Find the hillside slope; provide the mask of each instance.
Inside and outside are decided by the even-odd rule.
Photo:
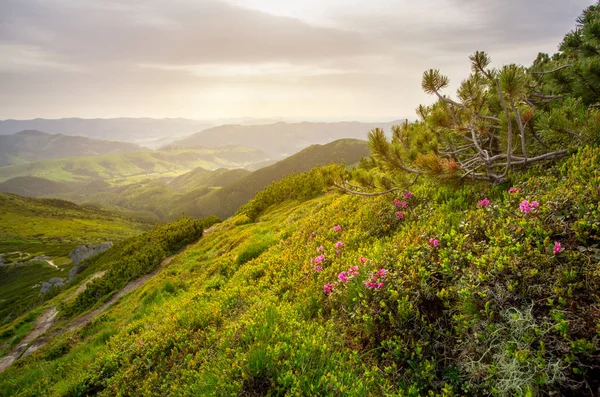
[[[198,217],[214,215],[224,219],[232,215],[243,205],[255,196],[255,194],[263,189],[271,183],[277,181],[293,172],[305,172],[316,166],[344,162],[349,165],[356,163],[363,157],[368,156],[369,152],[365,142],[353,139],[342,139],[325,145],[313,145],[296,154],[267,167],[260,169],[245,177],[214,192],[202,197],[196,201],[187,203],[180,209],[187,214]]]
[[[116,154],[140,151],[142,147],[132,143],[118,142],[86,138],[79,136],[70,136],[59,134],[49,134],[34,130],[25,130],[12,135],[0,135],[0,167],[44,160],[44,159],[89,156],[94,156],[110,154]]]
[[[226,168],[242,168],[250,164],[261,162],[268,158],[266,154],[255,149],[237,146],[230,146],[219,148],[198,148],[194,149],[184,148],[173,148],[169,150],[153,151],[146,151],[90,157],[79,157],[47,160],[33,163],[4,167],[0,167],[0,182],[16,177],[25,176],[39,177],[55,181],[76,181],[80,182],[101,179],[110,181],[115,184],[129,183],[136,178],[141,179],[177,176],[198,167],[209,169]]]
[[[9,395],[117,395],[230,395],[507,395],[585,395],[600,386],[598,348],[600,268],[598,241],[600,189],[600,149],[584,149],[562,166],[513,180],[517,191],[508,192],[507,186],[470,185],[459,189],[422,182],[395,196],[368,198],[351,195],[329,194],[304,202],[288,200],[266,210],[256,223],[249,223],[244,213],[225,222],[179,256],[143,288],[116,303],[102,319],[84,331],[65,334],[0,375],[0,390]],[[537,201],[540,205],[527,212],[519,210],[522,200]],[[403,200],[407,203],[402,218],[395,215]],[[489,198],[489,206],[477,205],[483,196]],[[278,184],[292,184],[293,177]]]
[[[108,240],[119,240],[136,235],[152,226],[148,221],[129,217],[125,212],[117,213],[91,207],[80,206],[70,202],[56,199],[39,199],[22,197],[11,194],[0,194],[0,253],[11,251],[26,251],[34,255],[38,254],[65,255],[77,245],[88,243],[95,243]]]
[[[211,128],[174,142],[173,145],[188,147],[216,147],[225,145],[231,142],[235,142],[240,145],[257,148],[277,157],[289,156],[311,145],[318,144],[324,144],[341,139],[350,138],[364,140],[369,130],[377,127],[389,130],[396,122],[367,123],[353,122],[323,123],[306,122],[298,123],[289,123],[279,122],[274,124],[264,125],[227,125]]]
[[[27,197],[46,197],[58,195],[70,191],[76,187],[74,184],[66,182],[59,182],[37,177],[24,176],[20,177],[16,177],[0,183],[0,193],[10,193]]]

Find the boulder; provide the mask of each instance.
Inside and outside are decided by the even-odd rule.
[[[110,242],[104,242],[96,245],[92,244],[89,244],[78,246],[69,253],[69,257],[70,257],[74,265],[77,265],[84,260],[88,258],[110,249],[113,245],[113,243],[109,241]]]
[[[63,286],[64,286],[64,280],[61,278],[56,277],[51,279],[47,282],[43,282],[41,288],[40,293],[43,294],[55,287],[59,288]]]

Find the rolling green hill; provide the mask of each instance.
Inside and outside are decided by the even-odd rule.
[[[118,142],[88,138],[80,136],[70,136],[59,134],[49,134],[35,130],[26,130],[10,135],[0,135],[0,167],[39,161],[46,159],[116,154],[140,151],[142,147],[132,143]]]
[[[0,183],[0,193],[10,193],[27,197],[47,197],[59,195],[70,191],[78,187],[78,185],[74,183],[52,181],[47,179],[36,177],[25,176],[23,177],[16,177]]]
[[[180,191],[188,192],[201,186],[218,187],[224,186],[233,183],[242,178],[251,174],[251,172],[243,169],[235,169],[231,170],[225,169],[218,169],[211,172],[201,168],[197,168],[170,181],[169,186]]]
[[[354,139],[343,139],[324,145],[313,145],[289,157],[274,164],[258,170],[239,180],[207,195],[201,197],[197,200],[183,203],[181,211],[191,216],[200,217],[215,215],[221,218],[226,218],[234,214],[238,209],[252,198],[260,191],[271,183],[279,180],[290,173],[307,171],[316,166],[344,162],[350,165],[358,162],[361,157],[368,156],[369,152],[365,142]]]
[[[124,212],[120,214],[92,207],[81,206],[67,201],[55,199],[39,199],[22,197],[11,194],[0,194],[0,253],[19,251],[27,252],[34,256],[41,254],[56,256],[66,256],[75,246],[87,243],[96,243],[108,240],[119,240],[136,235],[149,228],[152,224],[145,220],[132,218]]]
[[[138,235],[151,228],[153,224],[148,221],[129,217],[123,213],[117,213],[90,207],[83,207],[63,200],[26,198],[10,194],[0,194],[0,272],[0,324],[15,318],[21,313],[32,309],[38,304],[51,297],[53,294],[42,294],[40,288],[42,283],[54,278],[60,278],[65,283],[68,279],[72,264],[68,256],[69,252],[78,245],[93,244],[109,241],[116,242]]]
[[[179,148],[156,151],[144,151],[132,153],[61,159],[54,159],[31,163],[5,167],[0,167],[0,182],[21,176],[30,176],[42,178],[54,181],[69,182],[75,181],[80,182],[102,179],[116,185],[134,182],[150,178],[177,176],[201,166],[206,169],[229,168],[242,168],[250,164],[263,161],[269,157],[265,154],[255,149],[236,146],[206,149],[200,148],[193,149]]]

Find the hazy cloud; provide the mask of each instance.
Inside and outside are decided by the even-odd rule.
[[[372,116],[404,117],[413,115],[413,108],[428,98],[420,92],[420,74],[429,67],[440,67],[456,81],[468,73],[467,56],[475,50],[487,50],[496,62],[530,62],[539,51],[554,51],[564,34],[574,26],[574,19],[592,0],[528,0],[300,0],[293,2],[277,0],[3,0],[0,5],[0,118],[15,118],[75,116],[180,116],[201,118],[247,116],[324,116],[357,118]]]

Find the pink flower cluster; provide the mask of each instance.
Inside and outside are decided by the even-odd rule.
[[[511,187],[508,191],[510,194],[514,194],[519,193],[521,192],[521,188],[519,188]]]
[[[343,271],[338,275],[338,279],[344,283],[347,283],[351,277],[355,277],[359,275],[358,266],[351,266],[347,271]]]
[[[321,252],[320,253],[324,252],[324,248],[325,247],[321,246],[317,248],[317,252]]]
[[[342,229],[343,228],[339,225],[337,225],[333,227],[333,230],[337,232],[340,232]]]
[[[314,270],[317,272],[322,272],[323,270],[324,269],[320,266],[318,265],[314,267]]]
[[[360,263],[364,265],[367,261],[367,258],[365,258],[361,256],[359,259]]]
[[[322,254],[312,259],[312,263],[315,264],[319,264],[323,263],[325,259],[325,255]]]
[[[555,256],[556,255],[560,253],[562,249],[561,243],[557,241],[555,241],[553,252]]]
[[[437,247],[439,246],[439,240],[434,238],[430,238],[429,241],[429,242],[432,246]]]
[[[342,271],[338,276],[338,279],[344,283],[346,283],[350,280],[349,279],[347,275],[346,271]]]
[[[405,193],[404,192],[404,197],[405,199],[409,199],[413,197],[413,193],[409,191]]]
[[[531,203],[527,200],[523,200],[520,204],[520,211],[524,213],[528,213],[532,211],[532,209],[539,207],[539,203],[536,201],[532,201]]]
[[[395,215],[400,219],[404,219],[405,215],[406,214],[402,211],[397,211]]]
[[[342,247],[343,247],[344,243],[343,245],[343,242],[339,241],[335,244],[336,249],[338,249]]]
[[[394,199],[394,204],[396,207],[400,207],[405,208],[407,207],[407,205],[406,201],[401,201],[397,199]]]
[[[381,269],[375,273],[369,280],[365,282],[365,286],[368,288],[373,289],[383,289],[384,287],[384,280],[387,273],[386,269]]]
[[[479,200],[477,205],[480,207],[488,207],[490,206],[490,202],[488,198],[484,198],[483,200]]]
[[[348,270],[340,272],[338,275],[338,280],[343,283],[347,283],[350,279],[351,278],[359,276],[359,266],[351,266]],[[333,288],[333,284],[329,283],[325,284],[323,288],[325,293],[331,293]],[[361,264],[364,258],[361,257]]]
[[[309,239],[314,239],[316,235],[316,233],[314,232],[312,232],[309,237],[311,238]]]

